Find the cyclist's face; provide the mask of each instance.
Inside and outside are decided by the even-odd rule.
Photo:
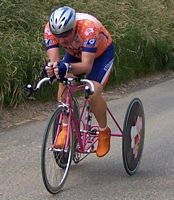
[[[70,31],[65,35],[61,34],[63,35],[57,36],[56,36],[59,40],[60,44],[62,44],[64,46],[70,45],[71,44],[73,40],[75,35],[75,31],[73,29]]]

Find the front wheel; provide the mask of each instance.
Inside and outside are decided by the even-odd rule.
[[[129,175],[131,175],[135,174],[140,162],[143,150],[145,133],[145,121],[143,105],[140,99],[138,98],[134,98],[130,103],[127,110],[125,117],[123,129],[122,151],[122,152],[124,167],[126,171]]]
[[[69,136],[68,146],[65,150],[65,148],[59,149],[54,148],[53,145],[56,135],[60,132],[62,125],[62,120],[66,112],[63,107],[64,106],[58,106],[58,107],[55,111],[51,117],[49,122],[46,128],[43,140],[42,148],[41,153],[41,168],[43,181],[46,188],[50,193],[55,194],[59,192],[63,186],[67,178],[71,163],[72,159],[73,152],[72,137],[72,133],[67,133]],[[70,131],[72,131],[71,129],[70,127]]]

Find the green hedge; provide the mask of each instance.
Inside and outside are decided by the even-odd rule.
[[[43,45],[43,27],[46,22],[51,9],[57,6],[66,5],[74,7],[77,11],[90,13],[94,15],[104,23],[111,33],[116,45],[116,51],[114,67],[110,83],[116,84],[130,80],[137,77],[141,77],[149,73],[170,69],[173,69],[174,65],[174,1],[166,0],[90,0],[66,0],[56,1],[54,0],[50,1],[32,0],[28,1],[20,0],[2,0],[1,4],[0,21],[0,39],[1,43],[0,48],[0,105],[6,105],[15,106],[24,101],[23,87],[26,82],[34,82],[38,77],[46,57]],[[41,96],[45,99],[48,95],[48,90]]]

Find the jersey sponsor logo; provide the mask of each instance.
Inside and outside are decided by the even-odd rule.
[[[112,65],[114,60],[113,58],[104,68],[104,72],[105,70],[107,72]]]
[[[47,47],[53,45],[53,41],[50,39],[44,39],[44,42]]]
[[[87,36],[92,33],[94,33],[94,29],[92,28],[87,28],[85,32],[85,36],[86,34]]]
[[[91,39],[87,40],[84,44],[84,47],[96,47],[97,41],[94,37],[93,39]]]
[[[50,30],[51,29],[46,28],[45,29],[44,33],[48,35],[51,35],[52,34]]]

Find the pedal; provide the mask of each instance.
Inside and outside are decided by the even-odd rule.
[[[92,130],[90,132],[91,135],[98,135],[99,133],[100,132],[96,129]]]
[[[57,152],[67,152],[69,151],[65,149],[53,148],[55,147],[51,147],[47,149],[50,151]]]
[[[95,150],[91,150],[90,153],[96,153],[96,148]]]

